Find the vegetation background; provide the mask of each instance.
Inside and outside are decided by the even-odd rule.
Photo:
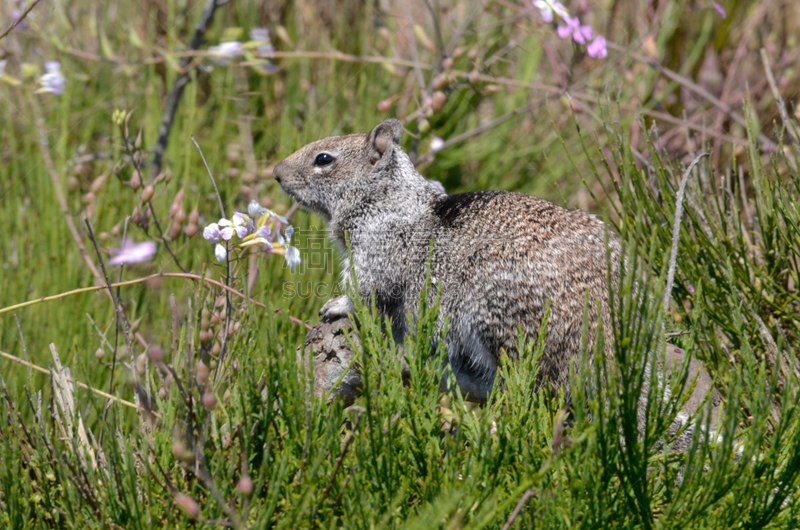
[[[800,231],[797,108],[800,85],[800,5],[792,0],[750,2],[690,0],[570,0],[565,8],[606,40],[606,57],[559,33],[560,18],[545,23],[539,3],[520,0],[449,1],[118,0],[1,1],[0,9],[0,116],[0,383],[0,526],[5,528],[302,527],[529,528],[533,527],[796,528],[799,515],[798,338],[800,334]],[[297,348],[335,284],[339,265],[314,266],[309,258],[322,220],[295,208],[271,179],[271,169],[283,156],[324,135],[366,132],[389,116],[406,124],[405,146],[424,174],[454,192],[491,188],[526,192],[603,216],[626,243],[631,271],[615,297],[615,360],[576,367],[574,421],[565,431],[563,397],[532,393],[541,338],[520,345],[520,362],[502,367],[506,388],[481,409],[438,391],[439,356],[426,355],[437,307],[426,310],[405,349],[412,368],[411,386],[403,388],[396,353],[365,308],[360,308],[364,395],[349,409],[313,396]],[[244,210],[252,199],[290,218],[305,266],[293,274],[279,255],[251,252],[235,263],[230,277],[200,233],[219,217],[218,199],[191,136],[203,150],[226,210]],[[680,455],[669,451],[669,427],[691,387],[692,374],[678,370],[667,400],[643,363],[654,361],[665,334],[700,360],[715,379],[725,411],[716,433],[708,433],[709,408],[698,413],[692,449]],[[124,235],[158,243],[155,260],[127,267],[108,267],[107,260]],[[40,78],[53,60],[67,80],[60,95]],[[649,386],[644,430],[637,419],[638,396]],[[106,284],[105,271],[125,287],[73,290]],[[634,282],[649,286],[642,300],[632,296]],[[170,108],[176,109],[168,130],[159,127]]]

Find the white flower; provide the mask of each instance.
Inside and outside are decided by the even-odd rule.
[[[260,205],[259,201],[253,200],[248,204],[248,215],[253,219],[257,220],[268,213],[270,211]]]
[[[430,145],[430,149],[435,152],[439,151],[440,150],[444,147],[444,142],[441,138],[437,137],[435,137],[431,140]]]
[[[221,244],[217,243],[215,247],[215,256],[217,260],[221,262],[226,260],[227,255],[227,251],[225,247]]]
[[[247,216],[238,212],[235,212],[232,219],[232,227],[236,233],[239,238],[243,238],[250,232],[253,227],[252,220]]]
[[[222,66],[226,66],[232,58],[240,57],[245,53],[241,43],[236,41],[231,41],[222,43],[219,45],[210,47],[209,50],[212,56],[212,61]]]
[[[55,95],[62,95],[66,82],[66,78],[61,73],[61,66],[59,62],[52,61],[45,63],[45,67],[48,72],[42,76],[39,81],[41,85],[40,91],[51,93]]]
[[[286,263],[288,264],[293,274],[296,267],[300,265],[301,261],[299,250],[295,247],[289,246],[286,248],[285,259]]]
[[[553,21],[553,15],[554,13],[565,20],[568,16],[568,12],[558,0],[533,0],[533,5],[540,10],[540,12],[545,22],[549,23]]]

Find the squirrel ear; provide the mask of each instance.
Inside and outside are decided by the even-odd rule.
[[[374,165],[390,159],[395,144],[399,145],[401,140],[403,129],[402,123],[394,119],[389,119],[377,125],[368,136],[368,155],[370,163]]]

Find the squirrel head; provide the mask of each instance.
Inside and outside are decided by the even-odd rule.
[[[284,191],[305,207],[321,215],[328,222],[368,204],[375,208],[376,201],[389,196],[394,200],[414,189],[426,185],[427,181],[415,171],[413,165],[400,145],[403,127],[399,120],[389,119],[379,124],[368,134],[328,137],[305,146],[282,161],[274,169],[273,175]]]

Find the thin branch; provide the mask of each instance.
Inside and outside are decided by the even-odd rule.
[[[521,511],[528,499],[534,495],[532,488],[528,488],[521,497],[518,502],[507,521],[502,528],[502,530],[509,530]]]
[[[131,402],[94,388],[82,382],[74,380],[71,377],[65,376],[68,381],[80,387],[90,391],[100,396],[117,402],[123,405],[137,409],[142,408]],[[51,372],[46,369],[24,360],[5,352],[0,351],[0,356],[21,365],[27,366],[29,370],[32,369],[50,376]],[[159,417],[158,413],[151,411],[149,411],[157,417]]]
[[[41,0],[34,0],[21,15],[18,19],[11,24],[0,36],[0,40],[7,36],[11,31],[25,19],[30,12]]]
[[[159,233],[162,242],[176,264],[184,273],[188,273],[188,271],[180,262],[177,256],[170,246],[162,229],[151,200],[147,202],[155,225]],[[144,180],[139,164],[133,154],[127,133],[127,123],[125,129],[124,142],[126,150],[142,183]]]
[[[800,140],[797,135],[797,131],[794,125],[791,121],[787,112],[785,104],[778,90],[769,62],[766,50],[762,47],[760,51],[760,54],[770,88],[773,94],[780,115],[786,129],[789,133],[790,138],[798,145],[800,145]]]
[[[221,288],[255,305],[264,309],[268,309],[265,304],[249,297],[243,293],[218,281],[198,275],[189,273],[166,273],[162,272],[131,280],[111,284],[110,287],[117,287],[133,285],[146,282],[158,278],[183,278],[211,284]],[[45,302],[59,300],[69,296],[108,289],[109,285],[103,284],[102,285],[80,288],[55,295],[39,298],[0,309],[0,314]],[[288,316],[289,320],[297,324],[304,325],[309,331],[314,328],[301,320],[292,316]],[[271,309],[275,314],[285,315],[280,309]]]
[[[190,79],[190,72],[186,70],[191,61],[191,57],[186,56],[180,60],[179,65],[182,71],[175,80],[173,87],[168,97],[161,120],[150,173],[150,182],[152,183],[156,176],[160,173],[170,134],[176,111],[184,90]],[[215,11],[223,3],[216,0],[207,0],[199,21],[196,26],[188,48],[188,52],[198,49],[212,21]]]
[[[21,343],[22,348],[25,359],[25,361],[29,363],[29,358],[21,326],[19,319],[15,313],[14,317],[17,325]],[[32,388],[32,379],[31,368],[29,365],[27,370],[28,374],[28,380]]]
[[[663,297],[663,309],[664,315],[668,314],[672,291],[676,266],[679,236],[681,221],[683,213],[683,198],[688,180],[695,166],[699,163],[702,158],[710,156],[706,151],[697,156],[692,162],[684,173],[676,197],[676,208],[673,226],[672,241],[667,282]]]
[[[226,218],[224,205],[218,188],[216,182],[210,169],[208,165],[201,149],[193,135],[190,135],[191,139],[193,143],[197,149],[214,188],[218,199],[220,210],[221,218]]]

